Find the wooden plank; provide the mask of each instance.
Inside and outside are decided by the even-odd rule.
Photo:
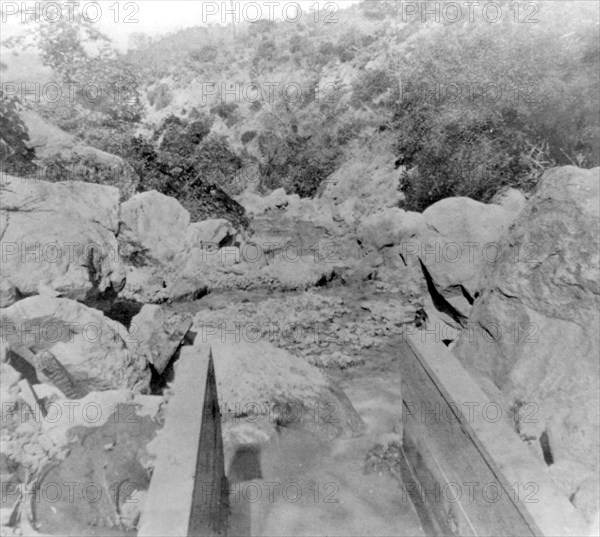
[[[227,512],[226,497],[227,491],[225,477],[220,418],[213,361],[210,348],[182,347],[175,373],[174,394],[168,405],[165,427],[161,432],[162,439],[138,533],[139,537],[200,536],[226,535]]]
[[[189,536],[204,535],[224,535],[227,524],[228,504],[228,490],[224,467],[224,454],[221,427],[221,419],[218,398],[214,365],[211,350],[210,354],[205,389],[206,393],[202,415],[202,422],[195,476],[196,484],[192,499],[192,509],[188,532]],[[210,490],[205,486],[209,484]]]
[[[441,491],[441,500],[433,503],[436,519],[443,531],[461,535],[559,535],[572,536],[585,534],[585,524],[570,502],[557,491],[545,468],[521,441],[516,433],[501,419],[495,421],[497,407],[486,396],[449,350],[441,343],[423,342],[421,333],[410,337],[401,354],[402,370],[402,390],[405,407],[405,453],[425,490],[432,491],[436,485]],[[487,420],[483,408],[491,409]],[[461,500],[455,501],[459,491],[462,495]]]
[[[450,530],[446,523],[446,519],[439,520],[439,509],[433,509],[431,503],[426,500],[422,492],[422,483],[433,480],[428,476],[424,476],[416,471],[427,468],[418,460],[420,455],[417,449],[410,443],[411,435],[404,435],[404,439],[400,459],[401,484],[403,489],[404,498],[409,499],[415,508],[421,524],[424,533],[430,537],[434,537],[451,534]]]
[[[442,409],[446,402],[417,360],[413,359],[402,365],[402,393],[407,408],[414,411],[414,405],[418,409],[415,414],[406,413],[404,428],[407,447],[414,446],[412,462],[415,473],[419,476],[426,500],[430,503],[436,519],[444,535],[532,536],[537,535],[522,518],[505,491],[501,490],[501,497],[497,502],[487,501],[488,497],[495,499],[499,486],[496,478],[463,429],[460,422],[454,423],[443,414],[438,414],[437,409]],[[420,458],[418,465],[415,459],[417,452]],[[435,409],[436,415],[426,413]],[[410,456],[411,450],[405,452]]]

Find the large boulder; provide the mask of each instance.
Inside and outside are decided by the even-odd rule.
[[[119,297],[138,302],[155,304],[186,299],[193,299],[205,293],[207,287],[201,268],[192,274],[188,273],[186,260],[196,243],[206,241],[225,240],[232,232],[233,228],[224,220],[211,220],[190,225],[190,213],[175,199],[155,191],[137,194],[121,205],[120,224],[118,239],[121,254],[127,270],[127,281]]]
[[[41,501],[36,505],[36,522],[45,533],[63,535],[93,535],[96,531],[106,535],[117,526],[130,531],[136,526],[150,482],[149,468],[152,464],[152,456],[146,448],[161,426],[155,409],[163,397],[151,396],[132,397],[130,392],[119,390],[92,394],[80,401],[82,409],[87,405],[94,410],[83,411],[75,407],[74,417],[69,424],[64,417],[55,424],[44,424],[43,431],[45,446],[52,442],[57,447],[68,446],[68,451],[49,470],[43,477],[40,484],[41,491],[49,491],[46,495],[40,494]],[[71,483],[73,494],[68,496],[69,490],[65,483]],[[64,401],[57,401],[54,408],[62,408]],[[87,415],[88,419],[81,419],[80,415]],[[61,501],[54,501],[58,496]]]
[[[186,234],[186,243],[190,248],[195,246],[211,248],[218,248],[222,246],[229,246],[236,242],[237,231],[228,220],[222,219],[212,219],[190,224],[187,229]]]
[[[373,249],[380,250],[386,247],[390,247],[395,246],[414,237],[423,235],[426,228],[425,222],[422,214],[414,212],[406,211],[397,207],[391,207],[372,214],[363,219],[357,229],[358,236],[366,251]]]
[[[0,282],[0,308],[7,307],[13,304],[20,299],[19,292],[15,285],[9,280],[4,277]]]
[[[160,262],[167,263],[171,262],[176,254],[181,252],[186,247],[186,236],[190,220],[190,215],[175,198],[170,197],[155,191],[149,191],[135,195],[121,205],[120,226],[118,237],[128,257],[142,256]]]
[[[268,196],[261,196],[248,190],[236,197],[236,201],[243,206],[247,213],[253,216],[258,216],[270,211],[277,209],[281,209],[287,206],[289,201],[285,191],[283,188],[278,188],[270,193]]]
[[[498,241],[514,220],[517,215],[499,205],[482,203],[465,197],[443,199],[424,210],[423,215],[427,228],[425,236],[417,237],[416,241],[403,242],[403,250],[408,251],[409,244],[417,248],[420,257],[428,269],[436,285],[442,289],[456,287],[462,287],[474,296],[479,289],[479,278],[485,266],[494,263],[497,257]]]
[[[34,296],[22,300],[7,308],[3,308],[0,313],[3,339],[9,343],[10,349],[18,353],[20,348],[25,347],[34,353],[50,351],[77,383],[84,387],[87,391],[124,388],[142,392],[149,388],[150,373],[144,356],[130,352],[127,347],[128,340],[132,337],[124,326],[104,316],[102,312],[88,307],[78,302],[63,298],[54,298],[43,296]]]
[[[129,347],[135,354],[144,356],[159,374],[163,372],[180,345],[192,324],[191,315],[168,313],[160,306],[147,304],[142,307],[139,313],[132,318],[129,330],[131,340]]]
[[[0,233],[2,245],[3,277],[9,279],[20,295],[29,296],[45,291],[92,305],[98,305],[115,296],[123,288],[125,276],[119,257],[118,245],[115,235],[118,229],[119,199],[118,189],[112,187],[80,182],[50,183],[33,179],[23,179],[7,176],[2,191],[2,202],[0,214]]]
[[[208,287],[208,283],[206,269],[211,266],[205,260],[214,257],[218,259],[218,251],[215,257],[212,252],[198,255],[193,255],[198,249],[194,248],[179,254],[172,263],[161,263],[145,262],[140,265],[127,265],[127,274],[126,285],[118,297],[123,299],[145,304],[158,304],[188,300],[194,300],[206,294]],[[200,259],[203,263],[193,264],[195,259]]]
[[[139,302],[157,304],[185,300],[192,300],[206,293],[211,281],[218,279],[222,267],[230,264],[231,249],[235,250],[236,264],[240,257],[238,248],[245,234],[243,227],[236,227],[226,218],[207,219],[190,224],[190,214],[176,199],[154,191],[135,195],[121,206],[121,217],[118,238],[121,255],[127,269],[127,281],[119,297]]]
[[[244,438],[250,443],[266,441],[276,433],[299,429],[310,432],[324,439],[361,434],[365,425],[344,392],[329,381],[318,368],[264,340],[256,340],[225,333],[210,335],[199,326],[195,345],[211,345],[215,368],[219,400],[223,415],[225,438],[236,443],[245,443]]]
[[[599,168],[587,170],[569,166],[550,170],[544,174],[539,187],[526,208],[500,242],[501,259],[484,267],[482,295],[476,300],[469,321],[473,324],[470,337],[461,337],[454,351],[466,368],[480,379],[484,387],[505,402],[505,412],[516,411],[519,432],[536,441],[541,455],[555,464],[567,460],[581,462],[597,480],[598,467],[600,387],[598,358],[600,347],[598,332],[600,302],[598,275]]]
[[[49,123],[34,111],[25,109],[20,111],[20,115],[28,131],[29,137],[28,145],[34,150],[41,167],[38,174],[40,178],[50,180],[56,174],[56,170],[62,169],[67,171],[67,176],[62,180],[83,180],[110,185],[118,188],[122,200],[126,199],[134,193],[137,187],[138,179],[132,167],[122,158],[82,143],[74,136]]]
[[[33,513],[38,528],[48,534],[73,535],[88,535],[98,531],[109,532],[117,525],[128,531],[135,526],[135,512],[139,513],[149,481],[148,469],[153,463],[151,454],[146,451],[146,446],[160,427],[162,397],[136,394],[126,390],[113,390],[91,393],[80,400],[67,400],[42,384],[34,385],[33,389],[46,407],[47,415],[42,419],[36,407],[30,407],[21,385],[12,387],[12,402],[3,405],[2,434],[2,456],[3,491],[1,505],[13,505],[27,476],[41,471],[37,494],[28,496],[22,509]],[[8,365],[2,364],[3,373]],[[28,484],[32,492],[35,485]]]
[[[493,264],[498,256],[498,241],[517,216],[522,208],[516,199],[516,195],[512,193],[504,205],[483,203],[464,197],[444,199],[427,208],[422,214],[408,211],[395,207],[385,209],[367,216],[358,227],[357,234],[365,251],[378,251],[383,254],[389,249],[394,254],[383,256],[396,258],[420,272],[419,259],[425,265],[436,287],[451,292],[463,289],[474,297],[480,288],[480,277],[485,266]]]

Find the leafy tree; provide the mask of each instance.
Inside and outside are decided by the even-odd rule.
[[[46,117],[56,117],[61,127],[74,130],[74,123],[81,127],[96,118],[85,113],[89,111],[100,114],[97,121],[117,127],[140,121],[143,109],[139,100],[137,75],[133,66],[129,64],[113,49],[109,38],[99,30],[94,23],[84,18],[81,12],[74,10],[73,19],[63,16],[53,21],[54,2],[44,1],[42,8],[47,10],[48,16],[40,19],[33,13],[24,13],[26,34],[7,39],[2,44],[9,49],[21,45],[38,47],[43,64],[51,67],[63,87],[68,87],[71,91],[63,91],[61,101],[45,104]]]

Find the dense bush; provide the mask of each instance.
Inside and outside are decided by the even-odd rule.
[[[35,170],[36,166],[33,162],[35,158],[35,152],[27,144],[29,137],[26,127],[18,114],[18,110],[19,100],[14,96],[10,97],[6,97],[0,88],[0,174],[5,173],[13,174],[21,176],[27,175]]]
[[[148,100],[150,105],[155,107],[158,111],[168,106],[172,102],[173,96],[168,85],[165,83],[161,83],[152,90],[147,92]]]
[[[172,153],[184,157],[190,157],[194,152],[196,148],[209,133],[212,125],[212,119],[207,116],[202,116],[191,122],[183,119],[171,114],[164,119],[154,133],[154,139],[161,137],[159,148],[162,151]]]
[[[487,202],[503,187],[512,186],[527,190],[532,189],[545,169],[552,165],[574,164],[587,167],[599,165],[599,128],[600,106],[598,70],[590,66],[598,58],[597,31],[584,17],[577,22],[564,4],[548,4],[544,19],[537,25],[515,24],[507,4],[505,18],[497,24],[438,25],[415,36],[412,55],[393,66],[398,76],[387,104],[393,115],[389,125],[397,140],[397,153],[405,165],[413,170],[405,178],[406,205],[411,209],[420,210],[441,199],[450,196],[467,196]],[[375,97],[385,84],[368,84],[367,79],[359,81],[355,94],[366,100]],[[560,20],[577,24],[581,31],[571,34]]]
[[[340,154],[340,150],[333,140],[328,139],[326,135],[322,138],[310,136],[302,136],[292,133],[283,139],[273,132],[264,132],[259,135],[259,147],[263,158],[259,166],[261,178],[260,184],[263,190],[270,190],[275,188],[284,187],[289,194],[294,193],[304,197],[310,197],[315,195],[320,185],[336,168]]]
[[[241,141],[243,144],[247,144],[251,142],[256,136],[256,131],[245,131],[242,135],[241,137]]]
[[[229,145],[226,136],[211,135],[202,142],[196,149],[194,155],[194,165],[197,172],[202,179],[211,183],[218,184],[223,190],[231,195],[239,194],[241,186],[236,173],[242,168],[242,162],[239,156],[234,153]]]
[[[156,190],[179,200],[194,218],[206,217],[206,200],[202,199],[210,190],[211,185],[218,189],[222,196],[239,193],[240,189],[237,173],[242,166],[242,160],[230,147],[225,137],[209,134],[212,121],[210,117],[200,114],[193,114],[197,119],[191,121],[172,115],[168,116],[157,126],[149,140],[141,136],[132,137],[122,144],[116,153],[124,157],[132,166],[139,178],[139,191]]]
[[[232,102],[228,103],[224,101],[217,104],[210,109],[211,114],[217,115],[225,121],[226,125],[230,127],[237,122],[238,118],[238,105]]]
[[[394,81],[390,74],[384,69],[377,69],[373,70],[364,70],[353,83],[352,106],[359,108],[364,105],[373,105],[375,99],[391,89],[394,84]]]

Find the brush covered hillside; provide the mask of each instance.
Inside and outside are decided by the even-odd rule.
[[[218,185],[226,194],[235,196],[247,189],[267,193],[282,186],[288,194],[310,197],[323,194],[333,182],[336,191],[331,194],[338,202],[366,190],[369,195],[377,196],[365,175],[387,166],[389,179],[403,193],[382,198],[418,212],[444,197],[465,196],[486,202],[508,185],[529,192],[547,167],[569,164],[590,168],[600,164],[598,130],[598,6],[591,2],[539,2],[540,12],[517,11],[502,1],[502,19],[492,25],[480,15],[451,24],[448,18],[408,16],[397,2],[366,1],[337,11],[306,12],[299,22],[276,21],[242,22],[235,27],[214,25],[190,28],[157,39],[137,34],[128,53],[118,55],[98,35],[86,36],[85,23],[68,38],[52,39],[51,27],[36,41],[46,65],[51,65],[59,79],[82,80],[120,89],[94,100],[78,95],[78,102],[41,103],[45,118],[100,150],[121,156],[132,165],[140,179],[139,190],[155,189],[178,198],[197,220],[209,216],[193,201],[204,196],[206,182]],[[91,38],[96,45],[94,51],[85,45]],[[70,45],[70,54],[58,53]]]

